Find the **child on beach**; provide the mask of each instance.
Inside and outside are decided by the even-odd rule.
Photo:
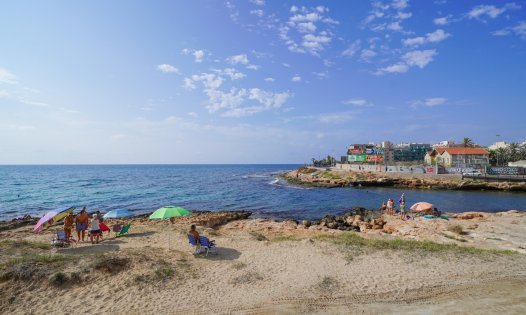
[[[78,236],[78,240],[80,241],[80,240],[84,241],[85,239],[85,232],[87,229],[89,218],[86,211],[86,207],[83,207],[83,208],[79,214],[75,217],[76,228]]]
[[[71,212],[65,217],[64,222],[64,229],[66,236],[66,240],[70,240],[74,219],[73,215]]]
[[[400,205],[400,219],[405,220],[406,210],[406,206],[405,202],[401,202]]]
[[[95,243],[93,239],[94,239],[95,236],[96,243],[99,243],[99,238],[101,233],[100,226],[100,222],[98,218],[97,214],[95,214],[94,213],[93,218],[91,221],[90,235],[90,239],[93,245]]]

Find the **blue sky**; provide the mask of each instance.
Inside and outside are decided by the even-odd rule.
[[[485,146],[499,139],[517,143],[526,139],[526,1],[486,1],[262,1],[21,1],[0,1],[0,164],[96,163],[304,163],[327,154],[342,155],[348,144],[383,140],[433,143],[444,140],[469,137]]]

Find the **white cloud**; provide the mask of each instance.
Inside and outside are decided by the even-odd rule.
[[[256,88],[249,89],[233,87],[226,91],[220,89],[226,80],[235,81],[244,77],[245,75],[232,68],[227,68],[222,70],[213,70],[213,73],[205,73],[193,75],[189,78],[185,78],[184,87],[191,90],[195,89],[198,82],[203,85],[203,93],[209,98],[206,107],[209,113],[213,113],[223,111],[220,115],[228,117],[241,117],[255,114],[256,113],[274,108],[279,108],[284,104],[291,95],[289,92],[276,93]],[[248,101],[256,101],[260,105],[255,105],[242,106]]]
[[[402,40],[403,44],[407,46],[415,46],[422,45],[428,43],[437,43],[446,39],[452,35],[448,33],[441,29],[437,29],[437,30],[431,33],[426,34],[425,37],[420,36],[420,37],[411,38],[405,39]]]
[[[282,63],[282,66],[289,68],[291,67],[290,64],[286,63]]]
[[[268,92],[264,90],[257,88],[252,88],[250,91],[249,99],[258,101],[261,104],[265,106],[265,108],[278,108],[282,106],[288,99],[292,95],[288,92],[278,93]]]
[[[184,78],[184,82],[183,87],[188,90],[192,90],[196,88],[196,87],[193,80],[190,78]]]
[[[161,64],[157,66],[157,69],[162,72],[167,73],[173,73],[180,74],[180,71],[176,68],[173,66],[169,64]]]
[[[489,17],[493,19],[497,18],[500,15],[508,10],[517,10],[521,8],[521,6],[515,3],[511,2],[506,4],[502,7],[497,7],[493,5],[479,5],[473,8],[466,14],[469,19],[477,19],[481,20],[484,16]]]
[[[407,7],[408,5],[408,1],[406,0],[395,0],[392,2],[392,6],[397,9],[403,9]]]
[[[404,73],[408,71],[409,70],[409,66],[407,64],[403,63],[398,63],[380,69],[374,74],[381,75],[385,73]]]
[[[246,66],[246,68],[253,70],[258,70],[259,68],[259,66],[254,65],[250,64],[248,57],[246,54],[241,54],[239,55],[235,55],[228,58],[227,59],[228,62],[234,65],[242,65]]]
[[[269,82],[274,82],[275,80],[275,79],[271,77],[268,77],[264,79],[264,81]]]
[[[360,47],[360,40],[356,40],[345,50],[342,52],[342,56],[351,57],[353,57],[359,49]]]
[[[250,2],[256,5],[263,6],[265,5],[265,0],[250,0]]]
[[[409,52],[403,55],[402,58],[405,61],[407,65],[412,66],[418,66],[419,68],[423,68],[429,63],[434,59],[432,58],[436,55],[436,51],[437,50],[434,49],[430,50],[417,50]]]
[[[204,55],[205,55],[203,50],[197,50],[193,52],[193,56],[194,56],[196,64],[197,63],[201,63],[203,59]]]
[[[199,117],[197,116],[199,115],[195,112],[188,112],[188,114],[187,112],[188,116],[195,118]]]
[[[323,72],[312,72],[312,74],[316,76],[317,77],[319,78],[317,79],[324,79],[328,78],[328,74],[329,75],[327,71]]]
[[[233,65],[240,64],[245,65],[249,63],[249,62],[248,58],[246,54],[239,54],[241,55],[237,55],[229,57],[228,60],[230,63],[235,64]]]
[[[376,56],[377,54],[376,52],[370,49],[364,49],[361,51],[360,60],[367,62],[370,62],[372,58]]]
[[[7,70],[3,68],[0,68],[0,83],[15,84],[17,83],[17,79],[16,76],[11,73]]]
[[[294,76],[290,79],[292,80],[290,81],[297,82],[301,81],[301,76],[297,75]]]
[[[246,77],[246,75],[240,72],[235,69],[231,68],[226,68],[222,70],[213,70],[217,73],[221,75],[225,75],[229,77],[230,77],[231,80],[237,80],[242,79]]]
[[[450,23],[451,23],[451,19],[450,21],[451,15],[448,15],[448,16],[437,18],[436,18],[433,20],[434,24],[439,25],[446,25]]]
[[[264,15],[264,11],[260,9],[255,9],[257,10],[252,10],[251,9],[250,14],[255,15],[259,17],[262,17]]]
[[[445,104],[448,100],[447,98],[441,97],[436,97],[432,98],[428,98],[423,100],[417,100],[412,102],[411,105],[411,106],[415,108],[419,106],[433,107]]]
[[[317,56],[328,47],[332,40],[332,34],[329,30],[332,26],[340,24],[339,22],[327,16],[329,9],[324,6],[319,6],[312,8],[300,7],[292,6],[290,10],[291,14],[287,22],[279,27],[279,34],[280,38],[286,45],[289,51],[300,53],[308,53]]]
[[[359,107],[370,107],[374,105],[365,99],[358,98],[354,98],[352,99],[346,100],[342,102],[343,104],[356,106]]]
[[[526,21],[519,21],[516,26],[510,27],[509,27],[493,32],[492,35],[499,36],[504,36],[512,34],[514,34],[520,38],[524,40],[526,40]]]

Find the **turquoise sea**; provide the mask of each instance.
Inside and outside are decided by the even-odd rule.
[[[443,211],[456,212],[472,210],[489,212],[514,209],[526,211],[526,193],[447,191],[406,190],[387,188],[335,188],[331,189],[317,188],[302,188],[289,185],[277,177],[279,173],[296,168],[300,165],[45,165],[34,166],[0,166],[0,219],[8,219],[26,214],[41,215],[50,210],[71,206],[81,207],[86,205],[90,211],[99,209],[104,212],[119,208],[126,208],[138,214],[150,212],[162,206],[171,205],[181,206],[191,210],[252,210],[255,216],[277,218],[319,218],[327,214],[338,214],[357,206],[376,209],[389,197],[397,201],[400,195],[405,192],[408,205],[419,201],[429,201]]]

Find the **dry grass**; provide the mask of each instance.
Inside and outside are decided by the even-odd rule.
[[[452,224],[454,225],[449,225],[447,228],[448,231],[455,233],[459,235],[463,235],[466,234],[461,226],[457,224]]]
[[[260,241],[266,241],[268,240],[267,237],[262,234],[255,232],[250,232],[250,234],[255,240]]]
[[[515,255],[517,252],[509,250],[482,249],[473,247],[463,247],[453,244],[442,244],[429,241],[418,241],[398,239],[387,240],[363,238],[352,232],[347,232],[339,234],[323,234],[315,237],[315,239],[332,242],[332,243],[355,247],[376,249],[383,250],[400,250],[426,252],[450,252],[466,254],[498,254]]]
[[[263,278],[259,273],[255,272],[251,271],[253,272],[248,272],[240,276],[236,277],[235,277],[229,282],[233,285],[237,285],[250,284],[259,281],[263,280]]]

